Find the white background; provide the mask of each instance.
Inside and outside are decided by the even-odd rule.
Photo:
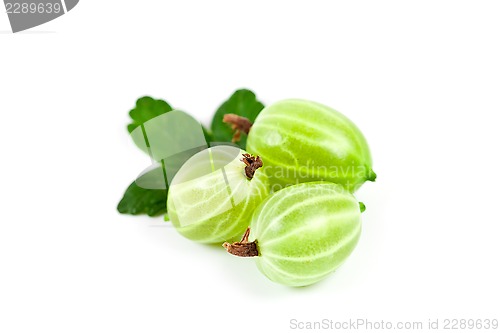
[[[376,321],[423,321],[426,326],[428,319],[499,319],[500,185],[499,131],[500,91],[500,5],[498,1],[133,1],[83,1],[67,15],[24,33],[10,34],[7,16],[0,13],[0,142],[1,146],[0,223],[0,332],[172,332],[193,331],[252,332],[289,332],[292,318],[302,321],[365,319]],[[126,187],[150,161],[133,144],[125,129],[135,99],[145,94],[164,99],[208,124],[216,107],[237,88],[250,87],[265,104],[291,97],[316,100],[342,111],[360,127],[370,143],[378,182],[367,184],[356,194],[367,206],[362,237],[353,255],[334,275],[309,288],[292,289],[267,281],[251,261],[227,255],[222,248],[204,246],[187,241],[160,219],[119,215],[115,208]]]

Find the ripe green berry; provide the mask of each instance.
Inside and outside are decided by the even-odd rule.
[[[342,185],[351,192],[355,191],[367,180],[371,181],[375,180],[376,176],[372,169],[372,161],[368,144],[360,131],[350,120],[340,113],[324,105],[309,101],[297,99],[290,99],[275,103],[263,109],[256,119],[248,134],[246,150],[259,156],[266,161],[266,172],[270,179],[272,190],[277,191],[283,187],[303,182],[318,181],[331,181]],[[233,125],[233,129],[245,131],[244,122],[233,119],[234,115],[230,115],[224,119]]]
[[[173,179],[169,189],[167,203],[169,219],[178,231],[187,238],[204,243],[219,243],[225,241],[237,239],[244,231],[248,225],[253,211],[269,194],[267,176],[261,168],[262,162],[259,157],[254,157],[239,149],[231,146],[216,146],[200,152],[193,156],[182,166]]]
[[[250,226],[241,241],[233,244],[225,243],[224,247],[232,254],[244,257],[254,257],[259,270],[271,280],[289,286],[305,286],[315,283],[324,278],[342,264],[355,248],[361,233],[361,206],[353,196],[339,185],[327,182],[312,182],[290,186],[271,195],[254,212]]]

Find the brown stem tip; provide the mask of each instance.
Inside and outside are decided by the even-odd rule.
[[[250,233],[250,228],[247,229],[240,242],[236,242],[231,244],[227,242],[224,243],[223,246],[227,251],[227,252],[236,256],[245,257],[253,257],[259,255],[256,241],[248,242],[248,238]]]
[[[244,117],[236,115],[237,114],[225,114],[223,118],[223,122],[226,123],[230,124],[232,129],[234,132],[233,139],[232,137],[232,142],[238,142],[241,138],[241,133],[243,132],[248,135],[249,132],[253,124],[250,120]]]
[[[253,156],[247,153],[241,155],[244,157],[240,160],[246,165],[245,168],[245,173],[248,179],[252,179],[257,169],[263,166],[263,163],[260,157],[261,156]]]

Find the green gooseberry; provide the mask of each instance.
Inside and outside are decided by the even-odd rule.
[[[250,153],[261,156],[266,162],[266,173],[268,174],[272,190],[276,191],[284,187],[298,183],[314,181],[328,181],[340,184],[353,193],[366,181],[375,181],[376,175],[372,169],[372,159],[368,145],[363,135],[353,122],[342,114],[324,105],[310,101],[298,99],[289,99],[277,102],[263,109],[257,117],[253,125],[246,119],[235,115],[226,115],[224,120],[233,125],[237,139],[241,131],[248,133],[246,149]]]
[[[269,188],[267,174],[261,169],[262,161],[259,157],[254,157],[239,148],[221,145],[206,149],[196,154],[184,163],[174,177],[170,185],[167,201],[169,219],[179,233],[191,240],[206,243],[218,243],[238,239],[247,227],[253,211],[269,194]]]
[[[243,257],[255,257],[256,263],[260,271],[272,281],[289,286],[306,286],[317,282],[326,277],[336,269],[347,259],[354,249],[360,237],[361,229],[361,212],[365,207],[340,185],[328,182],[312,182],[293,185],[272,194],[255,210],[250,225],[240,242],[223,244],[229,253]]]

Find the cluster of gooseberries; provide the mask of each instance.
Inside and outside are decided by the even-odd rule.
[[[342,114],[326,106],[310,101],[293,99],[281,101],[264,108],[252,125],[247,119],[232,114],[226,115],[224,120],[233,127],[237,140],[243,131],[248,135],[246,151],[229,145],[214,146],[196,154],[183,165],[174,178],[170,187],[167,204],[170,219],[178,231],[187,238],[204,243],[222,243],[229,253],[242,257],[254,257],[259,270],[271,280],[288,286],[306,286],[319,281],[339,267],[353,251],[359,239],[361,230],[361,213],[365,206],[358,202],[352,194],[367,180],[374,181],[376,176],[372,169],[371,155],[365,138],[356,126]]]

